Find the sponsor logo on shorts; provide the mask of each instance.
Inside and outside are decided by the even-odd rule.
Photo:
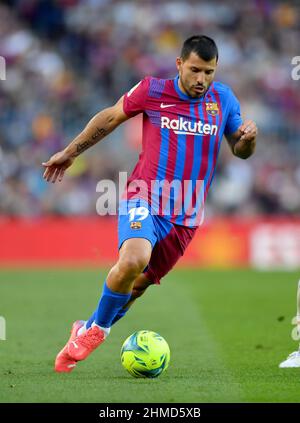
[[[142,223],[140,222],[131,222],[130,224],[130,228],[133,229],[141,229],[142,225]]]

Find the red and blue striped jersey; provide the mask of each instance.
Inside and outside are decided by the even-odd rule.
[[[178,76],[174,79],[160,79],[152,77],[146,77],[128,92],[124,97],[123,106],[125,114],[131,117],[143,112],[143,128],[142,149],[138,162],[128,180],[127,187],[125,194],[126,198],[140,198],[147,201],[153,213],[160,215],[177,224],[191,227],[198,226],[201,222],[204,204],[208,191],[214,176],[217,159],[223,134],[229,135],[236,131],[242,123],[239,103],[232,91],[227,85],[219,82],[213,82],[203,97],[199,98],[190,98],[179,89]]]

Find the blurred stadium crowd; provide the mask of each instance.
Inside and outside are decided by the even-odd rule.
[[[129,122],[119,128],[107,139],[79,157],[62,184],[48,185],[43,180],[41,162],[63,147],[77,135],[96,112],[111,104],[146,74],[166,78],[176,76],[175,60],[184,39],[193,34],[202,33],[213,37],[218,44],[220,57],[217,79],[231,85],[241,102],[243,114],[256,121],[259,128],[258,146],[255,156],[245,161],[233,157],[224,139],[214,183],[209,195],[207,208],[210,215],[232,213],[238,215],[279,214],[297,214],[300,210],[300,82],[291,79],[291,58],[300,54],[300,3],[259,0],[232,1],[154,0],[149,1],[93,0],[7,0],[0,3],[0,55],[7,59],[7,79],[0,82],[0,214],[5,215],[38,216],[46,214],[96,214],[96,183],[102,179],[117,179],[119,171],[130,171],[137,160],[139,147],[138,122]]]

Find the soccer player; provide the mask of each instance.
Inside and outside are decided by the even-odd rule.
[[[213,178],[221,141],[224,133],[234,155],[246,160],[255,150],[257,131],[256,124],[250,120],[242,121],[239,102],[229,87],[214,80],[218,59],[218,50],[214,41],[205,35],[195,35],[184,41],[180,56],[176,60],[178,75],[173,79],[146,77],[136,85],[114,105],[96,114],[81,133],[62,151],[57,153],[44,163],[44,178],[49,182],[61,181],[66,169],[71,166],[78,155],[101,140],[123,122],[139,113],[143,113],[143,135],[142,150],[139,160],[130,177],[119,208],[118,234],[119,238],[119,259],[108,273],[97,308],[87,321],[76,321],[73,325],[70,339],[56,357],[55,370],[59,372],[70,372],[76,365],[78,361],[83,360],[106,339],[113,324],[125,315],[131,305],[152,284],[159,284],[162,277],[166,275],[184,253],[201,221],[204,201]]]
[[[300,343],[297,351],[295,351],[288,356],[287,359],[280,363],[279,367],[281,368],[285,368],[300,367]],[[298,281],[297,300],[297,313],[295,321],[296,325],[296,335],[297,335],[295,339],[300,340],[300,280]]]

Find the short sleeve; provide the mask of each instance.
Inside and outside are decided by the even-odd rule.
[[[146,77],[137,84],[129,91],[124,95],[123,108],[124,111],[127,116],[132,117],[136,115],[145,111],[145,106],[146,100],[148,96],[149,86],[149,77]]]
[[[230,89],[229,96],[229,112],[224,132],[226,134],[224,135],[229,135],[237,131],[237,130],[240,126],[242,123],[241,113],[240,108],[240,104],[238,100],[232,91]]]

